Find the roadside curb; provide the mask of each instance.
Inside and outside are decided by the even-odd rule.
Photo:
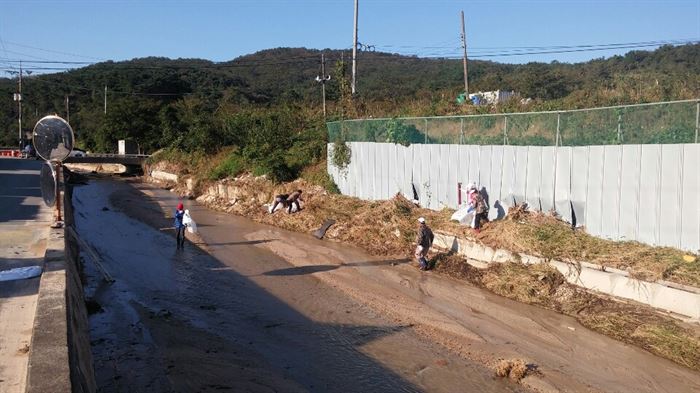
[[[41,277],[27,369],[27,393],[68,393],[72,391],[70,376],[66,298],[66,275],[64,237],[62,230],[50,230],[44,264],[44,271]]]
[[[436,232],[433,245],[437,248],[456,253],[467,258],[467,263],[478,268],[485,268],[494,263],[503,263],[511,261],[519,261],[526,264],[548,263],[559,271],[569,283],[590,290],[616,297],[635,301],[658,309],[687,317],[696,322],[700,320],[700,288],[663,281],[651,282],[630,277],[629,272],[587,262],[566,262],[555,260],[547,261],[543,258],[525,254],[514,253],[500,249],[496,249],[448,234]]]

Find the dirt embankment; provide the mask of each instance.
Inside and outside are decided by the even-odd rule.
[[[419,208],[401,196],[385,201],[367,201],[329,193],[320,187],[301,180],[283,184],[275,184],[265,178],[246,175],[213,183],[185,179],[173,189],[182,195],[197,196],[197,200],[213,208],[245,216],[257,221],[290,230],[308,233],[318,228],[325,219],[333,218],[337,222],[327,231],[326,238],[358,245],[374,255],[408,256],[414,241],[417,217],[424,216],[433,228],[481,242],[489,246],[554,259],[569,261],[584,260],[627,270],[635,277],[651,280],[662,279],[692,285],[700,285],[700,263],[695,255],[688,255],[676,249],[654,247],[632,242],[613,242],[595,238],[580,231],[574,231],[566,224],[548,215],[518,211],[508,219],[489,223],[479,235],[449,220],[452,210],[435,211]],[[695,324],[686,324],[645,306],[619,302],[600,295],[592,294],[567,283],[561,274],[547,265],[526,266],[518,263],[503,264],[480,270],[468,265],[462,257],[441,253],[433,257],[436,271],[488,289],[500,295],[529,304],[534,304],[575,317],[585,326],[625,342],[636,345],[695,370],[700,370],[700,328]],[[266,206],[276,194],[290,192],[297,189],[304,190],[303,212],[289,215],[282,210],[270,215]]]

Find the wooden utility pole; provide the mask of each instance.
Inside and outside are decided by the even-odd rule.
[[[108,113],[107,112],[107,87],[105,84],[104,89],[104,114]]]
[[[69,101],[69,97],[67,94],[65,97],[65,98],[66,119],[69,124],[70,122],[70,112]]]
[[[326,75],[325,68],[325,58],[323,52],[322,54],[321,71],[321,75],[316,77],[317,82],[321,83],[322,87],[322,103],[324,120],[326,117],[326,100],[325,87],[325,83],[331,79],[331,75]]]
[[[465,97],[468,101],[469,97],[468,81],[467,66],[467,52],[465,26],[464,16],[464,12],[461,10],[461,24],[462,34],[461,34],[463,50],[463,61],[464,83]]]
[[[23,148],[22,143],[23,139],[22,130],[22,73],[23,73],[21,60],[20,62],[19,81],[19,86],[18,107],[19,113],[18,117],[19,135],[19,144],[21,150]]]
[[[358,0],[354,0],[354,36],[353,41],[352,64],[352,74],[351,93],[354,95],[356,92],[356,62],[358,39]]]

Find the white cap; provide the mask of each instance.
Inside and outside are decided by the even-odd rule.
[[[423,223],[425,223],[426,220],[424,219],[426,218],[420,217],[418,218],[418,222]]]

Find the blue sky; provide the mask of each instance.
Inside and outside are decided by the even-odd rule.
[[[0,0],[0,59],[91,61],[104,59],[119,60],[148,56],[199,58],[222,61],[272,47],[347,48],[352,47],[353,0],[163,1],[25,1]],[[359,41],[385,51],[427,55],[458,56],[460,31],[459,10],[465,10],[469,53],[475,57],[504,53],[512,48],[648,42],[667,40],[700,40],[700,0],[574,1],[520,1],[360,0]],[[630,51],[629,47],[614,50],[515,56],[495,56],[488,59],[503,62],[553,61],[574,62]]]

